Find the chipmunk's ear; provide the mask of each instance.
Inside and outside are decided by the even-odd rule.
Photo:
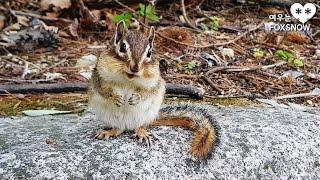
[[[117,24],[114,38],[114,44],[116,45],[121,39],[122,38],[126,35],[125,34],[127,31],[125,24],[126,23],[122,20]]]
[[[155,36],[155,30],[153,26],[152,25],[149,31],[149,36],[148,37],[151,48],[153,45],[154,40]]]

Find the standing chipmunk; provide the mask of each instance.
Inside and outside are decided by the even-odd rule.
[[[160,75],[159,62],[152,58],[152,52],[155,35],[155,31],[153,27],[150,28],[149,37],[142,32],[126,29],[124,21],[122,21],[117,24],[114,40],[114,46],[110,51],[101,54],[93,71],[89,88],[89,106],[96,115],[98,119],[104,122],[112,130],[105,130],[99,131],[94,138],[101,139],[105,139],[118,136],[126,130],[135,130],[134,137],[150,146],[153,142],[154,136],[146,131],[147,126],[158,126],[162,125],[184,127],[195,131],[195,135],[191,143],[190,153],[198,159],[205,159],[210,153],[217,138],[217,132],[215,128],[212,124],[213,118],[201,109],[197,109],[187,106],[171,106],[161,109],[161,105],[165,94],[165,82]]]

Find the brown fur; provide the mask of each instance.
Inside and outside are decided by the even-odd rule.
[[[172,126],[186,128],[191,129],[195,131],[193,139],[191,142],[190,153],[192,155],[198,159],[203,159],[207,158],[213,147],[216,141],[216,131],[214,127],[208,122],[203,122],[199,124],[195,123],[192,119],[180,117],[168,117],[170,118],[163,119],[159,119],[155,121],[150,125],[153,126]]]
[[[152,27],[149,36],[147,36],[140,32],[124,30],[124,23],[123,21],[116,32],[120,35],[114,37],[120,37],[114,48],[100,55],[90,81],[89,92],[90,98],[94,93],[98,93],[105,99],[112,99],[116,103],[118,103],[119,97],[114,90],[116,88],[133,90],[135,94],[137,94],[142,98],[139,100],[145,100],[149,98],[160,97],[164,97],[165,87],[165,81],[160,77],[159,63],[155,58],[147,61],[141,59],[142,54],[145,52],[148,45],[153,45],[154,34],[154,30]],[[193,130],[196,132],[191,143],[190,153],[198,159],[203,159],[207,157],[216,141],[216,133],[214,128],[207,120],[186,118],[181,114],[175,114],[173,118],[169,113],[169,116],[165,119],[155,121],[151,126],[158,126],[162,125],[171,126],[176,126]],[[120,81],[116,79],[107,79],[102,76],[106,69],[113,77],[121,76],[125,77],[127,72],[124,71],[134,64],[140,64],[139,70],[143,71],[142,74],[135,78],[141,83],[138,85],[133,81]],[[127,41],[132,54],[132,59],[128,59],[128,56],[124,56],[117,51],[124,40]],[[143,127],[137,129],[136,133],[138,137],[143,139],[150,144],[150,136]],[[103,138],[107,136],[117,135],[121,132],[115,131],[110,131],[98,134],[99,138]],[[140,85],[153,80],[152,86],[146,86]]]

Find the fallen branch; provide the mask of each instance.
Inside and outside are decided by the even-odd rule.
[[[52,93],[73,92],[82,92],[87,91],[88,85],[88,83],[82,83],[78,82],[80,83],[61,83],[47,84],[49,83],[43,84],[18,84],[0,85],[0,94],[15,93],[27,94],[28,93]],[[204,94],[204,90],[194,86],[189,86],[185,85],[175,84],[168,83],[167,85],[166,83],[166,94],[170,94],[179,95],[189,96],[190,98],[199,99],[203,99]]]
[[[280,61],[274,64],[262,66],[247,67],[245,66],[219,66],[212,69],[206,72],[206,76],[207,76],[213,73],[220,71],[235,72],[246,71],[261,70],[265,70],[270,68],[282,66],[283,65],[287,63],[284,61]]]
[[[287,99],[297,98],[304,97],[319,96],[320,96],[320,92],[316,92],[318,93],[307,93],[295,94],[280,96],[279,96],[272,98],[276,100]]]

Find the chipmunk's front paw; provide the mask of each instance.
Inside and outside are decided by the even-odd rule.
[[[125,102],[123,98],[121,97],[123,96],[118,95],[114,95],[113,98],[116,106],[120,107],[121,106],[125,104]]]
[[[105,139],[109,139],[111,137],[115,137],[120,135],[123,131],[118,129],[113,129],[109,130],[101,130],[97,132],[94,138],[97,139],[101,139],[99,140]]]
[[[131,97],[130,97],[128,101],[129,105],[135,105],[139,103],[141,99],[141,96],[139,94],[135,93],[133,93]]]
[[[153,145],[155,140],[157,140],[157,139],[153,134],[146,132],[148,131],[144,128],[141,127],[136,130],[134,136],[133,134],[133,138],[137,139],[139,143],[142,143],[146,145],[147,146],[149,146]]]

